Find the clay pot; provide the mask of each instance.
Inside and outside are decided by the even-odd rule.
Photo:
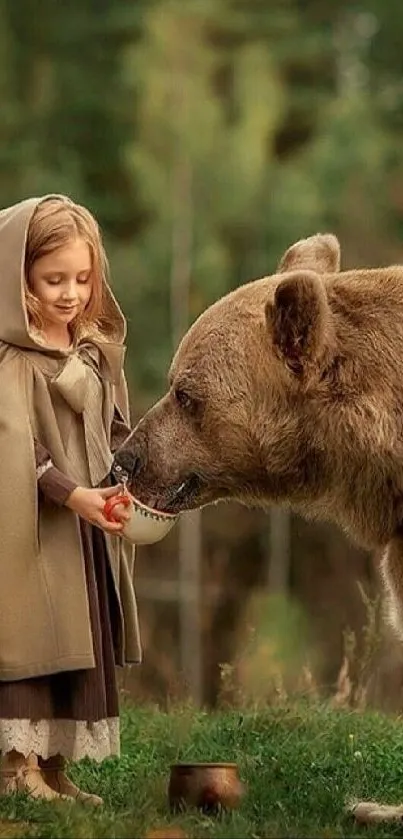
[[[175,764],[171,768],[168,792],[169,803],[172,811],[179,811],[189,807],[196,807],[207,813],[216,813],[222,810],[231,810],[239,806],[245,791],[239,777],[238,767],[236,763],[190,763],[186,764]]]

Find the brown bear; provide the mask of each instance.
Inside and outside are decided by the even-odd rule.
[[[340,271],[340,247],[335,235],[316,235],[292,245],[283,256],[275,274],[243,285],[214,303],[196,320],[180,343],[170,368],[168,392],[149,410],[116,455],[113,471],[118,476],[126,472],[132,492],[148,504],[170,511],[182,511],[223,499],[236,499],[249,505],[285,504],[306,516],[335,521],[362,546],[383,549],[382,570],[394,625],[403,636],[403,266]]]

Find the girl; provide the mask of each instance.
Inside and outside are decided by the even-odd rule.
[[[126,517],[123,507],[119,522],[109,523],[103,513],[105,499],[118,490],[108,485],[112,453],[130,431],[127,392],[123,369],[125,321],[107,283],[107,264],[98,225],[90,213],[67,198],[58,195],[29,199],[0,212],[0,475],[0,792],[28,791],[32,796],[49,799],[68,797],[95,804],[103,799],[78,789],[64,772],[64,761],[88,756],[98,761],[119,753],[119,713],[115,666],[141,660],[135,597],[132,582],[133,550],[119,535]]]

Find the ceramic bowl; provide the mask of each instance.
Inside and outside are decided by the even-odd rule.
[[[171,811],[179,811],[189,807],[196,807],[207,813],[216,813],[222,810],[234,809],[239,806],[245,791],[244,786],[240,780],[237,763],[187,763],[171,765],[168,795]]]
[[[111,497],[105,502],[104,511],[105,517],[112,521],[116,520],[114,513],[114,509],[121,504],[128,508],[130,519],[124,526],[122,532],[122,536],[131,543],[139,545],[146,544],[153,544],[163,539],[172,528],[178,519],[178,515],[164,512],[150,508],[131,495],[126,494]]]

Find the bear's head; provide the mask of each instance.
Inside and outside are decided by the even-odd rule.
[[[306,514],[334,519],[366,543],[378,542],[395,524],[397,501],[403,481],[396,473],[396,403],[401,397],[403,426],[403,388],[397,362],[390,357],[394,349],[403,364],[403,327],[391,336],[403,314],[403,272],[400,268],[340,272],[340,247],[335,235],[317,235],[294,244],[284,255],[274,275],[241,286],[212,305],[195,322],[180,343],[170,368],[168,393],[148,411],[115,456],[113,471],[116,477],[126,471],[132,493],[151,506],[175,512],[205,505],[220,499],[235,499],[250,505],[286,503]],[[380,500],[388,490],[388,504]]]

